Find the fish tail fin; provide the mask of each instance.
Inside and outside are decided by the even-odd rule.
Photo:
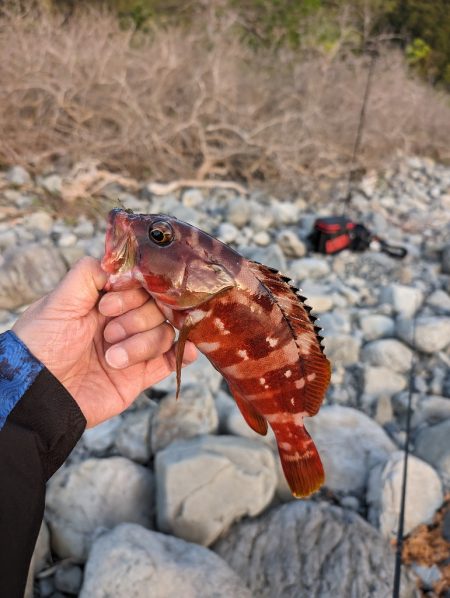
[[[296,426],[294,437],[290,436],[288,442],[280,441],[275,430],[275,434],[277,438],[278,448],[284,473],[293,495],[297,498],[305,497],[317,491],[324,484],[325,476],[323,466],[315,444],[303,425],[301,426]]]

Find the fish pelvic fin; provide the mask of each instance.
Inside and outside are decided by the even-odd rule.
[[[325,476],[323,466],[317,449],[311,437],[303,426],[296,426],[294,435],[289,437],[289,441],[280,440],[281,432],[274,431],[276,436],[282,467],[287,481],[293,495],[297,498],[301,498],[306,497],[317,491],[323,484],[325,480]]]
[[[181,373],[183,362],[184,350],[186,342],[193,326],[188,317],[183,326],[180,330],[177,342],[176,355],[176,399],[180,398],[179,397],[181,385]]]
[[[254,431],[263,436],[267,434],[268,426],[266,419],[259,413],[249,400],[245,399],[236,387],[229,384],[229,387],[238,407],[247,423]]]

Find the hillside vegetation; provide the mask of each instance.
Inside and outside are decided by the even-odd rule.
[[[293,187],[310,174],[332,179],[348,169],[373,50],[378,53],[367,110],[367,119],[357,166],[368,169],[401,152],[425,155],[444,161],[450,160],[450,100],[445,90],[447,22],[443,17],[437,30],[430,19],[431,38],[421,27],[428,21],[414,16],[427,2],[366,1],[340,2],[261,0],[203,2],[143,0],[111,0],[106,3],[41,2],[5,5],[0,20],[0,164],[20,163],[39,170],[53,160],[71,162],[89,156],[114,169],[160,180],[179,178],[232,178],[249,183],[264,183]],[[428,18],[438,20],[437,5],[444,9],[448,1],[435,2]],[[403,34],[395,24],[404,10],[408,18],[401,19]]]

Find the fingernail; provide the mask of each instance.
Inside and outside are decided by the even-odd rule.
[[[119,346],[116,346],[109,348],[105,355],[106,360],[108,364],[112,367],[117,368],[125,368],[128,364],[128,353],[123,347]]]
[[[113,344],[118,342],[126,338],[126,332],[122,325],[117,322],[113,322],[109,323],[105,330],[105,340],[109,343]]]
[[[99,303],[99,309],[102,314],[108,316],[120,315],[123,311],[123,303],[120,297],[114,295],[105,295]]]

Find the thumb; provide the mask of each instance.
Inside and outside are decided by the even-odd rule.
[[[100,291],[106,283],[107,277],[105,273],[101,268],[99,261],[91,257],[85,257],[78,261],[75,265],[67,274],[49,297],[54,308],[59,308],[65,311],[73,311],[79,316],[85,315],[94,307],[98,300]]]

